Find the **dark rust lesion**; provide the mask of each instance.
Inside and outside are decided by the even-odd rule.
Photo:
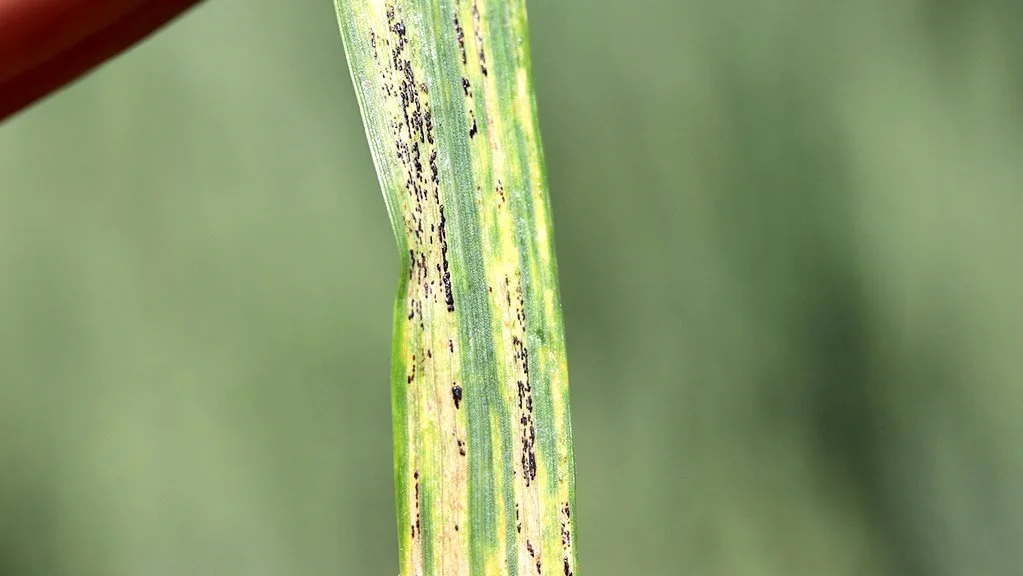
[[[509,278],[505,275],[505,300],[509,313],[514,313],[514,331],[511,337],[513,363],[519,370],[515,381],[518,404],[521,449],[520,464],[525,484],[527,488],[536,481],[537,473],[536,439],[532,382],[529,363],[529,352],[525,341],[526,325],[525,303],[520,278],[513,286]]]
[[[568,550],[571,545],[571,534],[569,526],[570,518],[570,510],[567,502],[562,505],[561,513],[563,517],[560,523],[562,547]]]
[[[482,28],[481,15],[479,9],[478,2],[474,0],[472,7],[473,24],[476,42],[477,44],[481,75],[488,76],[488,72],[484,46],[483,32]]]
[[[409,278],[413,283],[408,290],[409,321],[419,318],[420,328],[425,329],[424,302],[437,302],[440,295],[448,312],[454,312],[455,306],[451,276],[445,208],[439,191],[441,182],[438,166],[438,152],[435,146],[434,117],[430,108],[428,83],[417,77],[413,64],[412,34],[392,3],[386,9],[386,34],[371,33],[372,45],[386,49],[390,58],[380,64],[384,69],[382,91],[400,104],[390,126],[394,152],[404,172],[404,188],[408,199],[403,217],[405,234],[409,241]]]
[[[467,57],[465,45],[465,38],[464,31],[456,14],[453,19],[456,34],[456,38],[460,49],[461,59],[463,65],[467,65]]]
[[[540,556],[537,551],[535,551],[532,543],[528,538],[526,541],[526,548],[527,552],[534,562],[536,569],[538,575],[542,575],[542,565]]]
[[[446,218],[443,204],[439,205],[440,220],[438,229],[441,241],[442,269],[442,278],[445,294],[445,301],[448,312],[454,312],[455,308],[448,255],[448,247],[446,229]]]
[[[573,576],[571,565],[572,547],[571,522],[571,511],[568,501],[562,503],[560,508],[561,516],[560,526],[561,530],[561,538],[563,554],[563,567],[565,576]]]
[[[463,391],[461,387],[457,383],[453,383],[452,390],[452,395],[454,404],[456,409],[460,409],[460,404],[462,400],[463,395]]]
[[[419,477],[419,473],[417,469],[413,474],[414,482],[414,498],[415,520],[410,525],[410,535],[413,540],[421,533],[420,526],[420,500]]]

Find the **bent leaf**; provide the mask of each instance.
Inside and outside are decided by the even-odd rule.
[[[401,270],[395,315],[392,375],[396,490],[401,573],[408,575],[456,575],[575,574],[574,473],[564,340],[546,180],[532,85],[524,0],[335,0],[340,27],[374,162],[401,255]]]

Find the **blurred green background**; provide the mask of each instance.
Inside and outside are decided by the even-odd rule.
[[[530,2],[536,81],[553,197],[573,388],[582,576],[643,574],[756,575],[1023,575],[1023,4],[1018,1],[607,0]],[[390,317],[398,263],[329,0],[213,0],[121,59],[0,128],[0,574],[89,576],[394,574],[396,569],[388,387]]]

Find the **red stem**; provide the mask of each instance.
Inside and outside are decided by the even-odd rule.
[[[64,86],[140,41],[201,0],[0,0],[0,121],[16,113],[37,100]]]

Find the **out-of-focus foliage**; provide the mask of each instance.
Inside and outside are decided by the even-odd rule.
[[[858,2],[661,0],[530,3],[534,68],[551,185],[568,339],[577,461],[580,562],[586,574],[770,575],[1013,575],[1023,571],[1023,269],[1023,3],[865,0]],[[149,43],[0,129],[0,575],[390,574],[395,566],[388,369],[396,256],[328,1],[213,0]]]

